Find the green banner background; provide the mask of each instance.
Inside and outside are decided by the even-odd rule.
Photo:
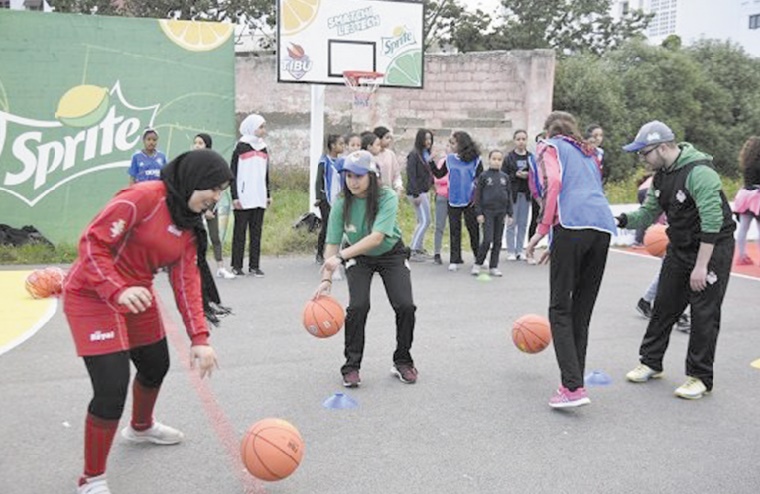
[[[139,137],[144,127],[152,123],[160,134],[159,147],[170,159],[191,147],[194,134],[207,131],[214,139],[214,149],[229,158],[235,138],[233,39],[225,25],[208,23],[208,30],[195,24],[174,24],[175,34],[188,36],[184,42],[208,41],[202,48],[171,40],[158,20],[0,10],[0,32],[3,38],[0,53],[0,222],[16,227],[33,224],[51,241],[75,243],[85,226],[114,193],[128,184],[127,168],[133,153],[143,147]],[[73,110],[76,116],[56,114],[57,110],[70,114]],[[200,38],[193,29],[204,30]]]

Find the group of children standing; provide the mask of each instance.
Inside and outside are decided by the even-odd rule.
[[[488,168],[485,172],[480,156],[480,149],[467,132],[457,131],[450,136],[443,156],[433,156],[434,135],[429,129],[419,129],[406,161],[406,188],[402,184],[400,163],[391,148],[393,140],[390,129],[378,126],[374,131],[342,138],[333,134],[327,136],[325,152],[318,165],[315,187],[317,202],[323,221],[317,244],[317,263],[324,262],[324,240],[330,207],[341,188],[342,151],[349,154],[357,149],[350,142],[355,139],[360,149],[369,151],[378,167],[380,185],[389,187],[401,195],[405,193],[415,212],[416,225],[410,241],[410,260],[421,262],[432,260],[437,264],[444,264],[441,255],[443,234],[448,218],[450,239],[449,271],[457,271],[463,262],[461,251],[462,219],[469,234],[471,248],[475,257],[472,274],[480,274],[489,251],[491,252],[488,268],[491,275],[502,276],[498,263],[502,244],[506,244],[509,261],[523,259],[522,249],[526,238],[529,211],[533,210],[533,218],[537,215],[538,205],[528,186],[529,168],[535,169],[535,158],[527,148],[527,132],[519,130],[513,134],[515,148],[505,156],[501,150],[492,150],[488,157]],[[433,209],[435,218],[434,251],[432,257],[424,247],[424,237],[432,223]],[[432,188],[435,192],[432,206],[429,192]]]

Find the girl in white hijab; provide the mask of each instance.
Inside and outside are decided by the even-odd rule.
[[[248,273],[256,277],[263,277],[264,273],[260,268],[260,250],[264,213],[271,200],[269,184],[269,157],[264,137],[266,135],[265,120],[261,115],[251,114],[244,119],[239,128],[241,136],[233,153],[230,165],[234,178],[230,188],[233,201],[234,224],[232,248],[232,268],[234,274],[240,276],[245,275],[243,269],[246,235],[250,231]]]
[[[266,133],[265,124],[265,120],[261,115],[255,114],[251,114],[245,118],[241,124],[239,129],[241,137],[238,141],[249,144],[254,150],[260,151],[266,147],[263,137]]]

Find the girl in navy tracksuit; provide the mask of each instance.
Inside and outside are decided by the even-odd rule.
[[[483,224],[483,239],[478,252],[472,274],[478,276],[490,248],[491,254],[489,266],[490,274],[499,277],[503,275],[498,268],[502,234],[504,228],[505,218],[511,219],[513,212],[509,177],[500,170],[504,154],[498,150],[492,150],[489,154],[489,168],[478,177],[475,195],[475,207],[478,223]]]
[[[345,145],[343,137],[336,134],[331,134],[326,137],[325,152],[318,164],[315,183],[316,201],[315,205],[320,209],[321,225],[317,243],[316,263],[322,264],[324,260],[324,249],[328,218],[334,200],[341,191],[342,183],[339,173],[340,169],[339,156],[343,152]]]

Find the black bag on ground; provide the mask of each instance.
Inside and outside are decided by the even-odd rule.
[[[18,229],[5,224],[0,224],[0,245],[8,245],[16,247],[29,244],[44,244],[54,248],[54,244],[47,239],[34,227],[28,225]]]
[[[312,212],[308,212],[310,213],[305,213],[294,223],[293,228],[297,229],[306,227],[310,233],[315,231],[320,228],[321,224],[321,219]]]

